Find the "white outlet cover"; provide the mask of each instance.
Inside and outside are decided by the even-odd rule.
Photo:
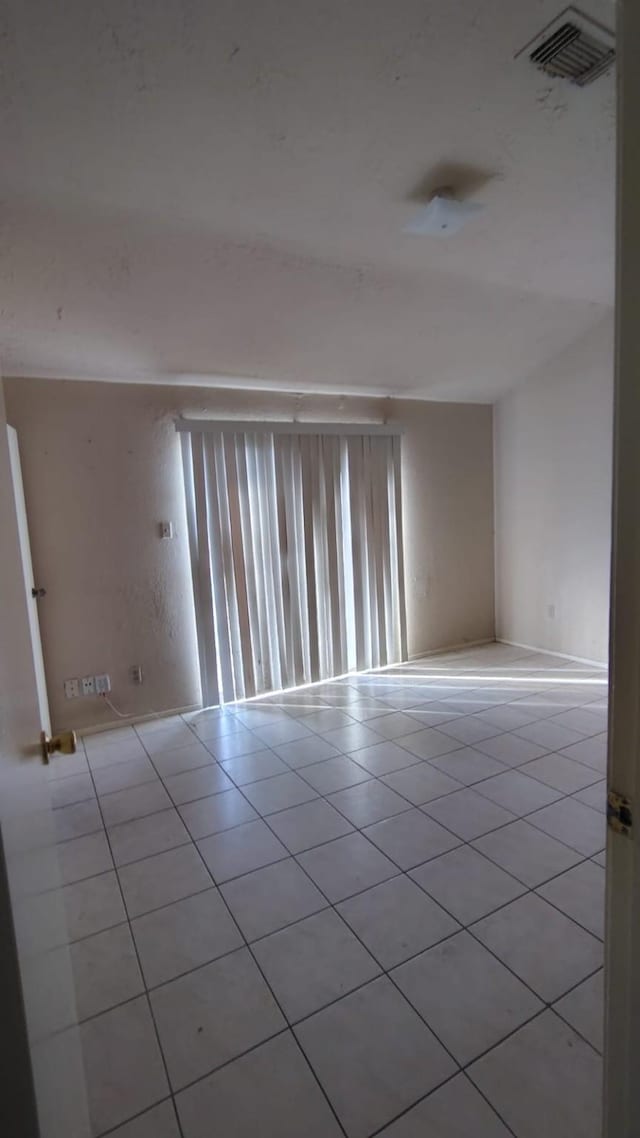
[[[78,698],[80,695],[80,687],[79,680],[75,678],[64,680],[64,686],[65,698],[68,699]]]
[[[111,691],[110,675],[106,674],[95,675],[95,688],[96,694],[105,694]]]
[[[83,677],[81,683],[82,693],[84,696],[93,695],[95,694],[95,681],[93,676],[89,676],[87,677]]]

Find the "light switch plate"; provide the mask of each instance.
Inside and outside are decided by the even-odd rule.
[[[64,686],[65,698],[68,699],[78,698],[80,695],[80,689],[79,680],[75,678],[64,680]]]

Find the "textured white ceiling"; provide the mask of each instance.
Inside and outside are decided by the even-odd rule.
[[[298,390],[323,389],[456,399],[493,399],[583,334],[613,303],[615,76],[611,73],[585,89],[548,80],[515,54],[563,5],[547,0],[137,0],[5,0],[6,24],[1,31],[0,111],[3,117],[0,353],[5,374],[196,382],[244,381]],[[401,231],[423,195],[444,178],[487,205],[461,234],[446,241],[408,236]],[[581,4],[611,26],[615,7],[605,0]]]

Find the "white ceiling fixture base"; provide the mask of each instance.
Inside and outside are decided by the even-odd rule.
[[[449,237],[459,232],[470,220],[484,209],[483,203],[459,201],[450,189],[442,189],[434,193],[429,203],[418,212],[405,228],[406,233],[422,236]]]

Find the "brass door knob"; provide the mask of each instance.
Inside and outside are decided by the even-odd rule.
[[[43,762],[48,765],[51,756],[55,752],[59,752],[65,754],[72,754],[76,753],[77,737],[75,731],[67,730],[60,733],[50,738],[43,730],[41,733],[41,743]]]

